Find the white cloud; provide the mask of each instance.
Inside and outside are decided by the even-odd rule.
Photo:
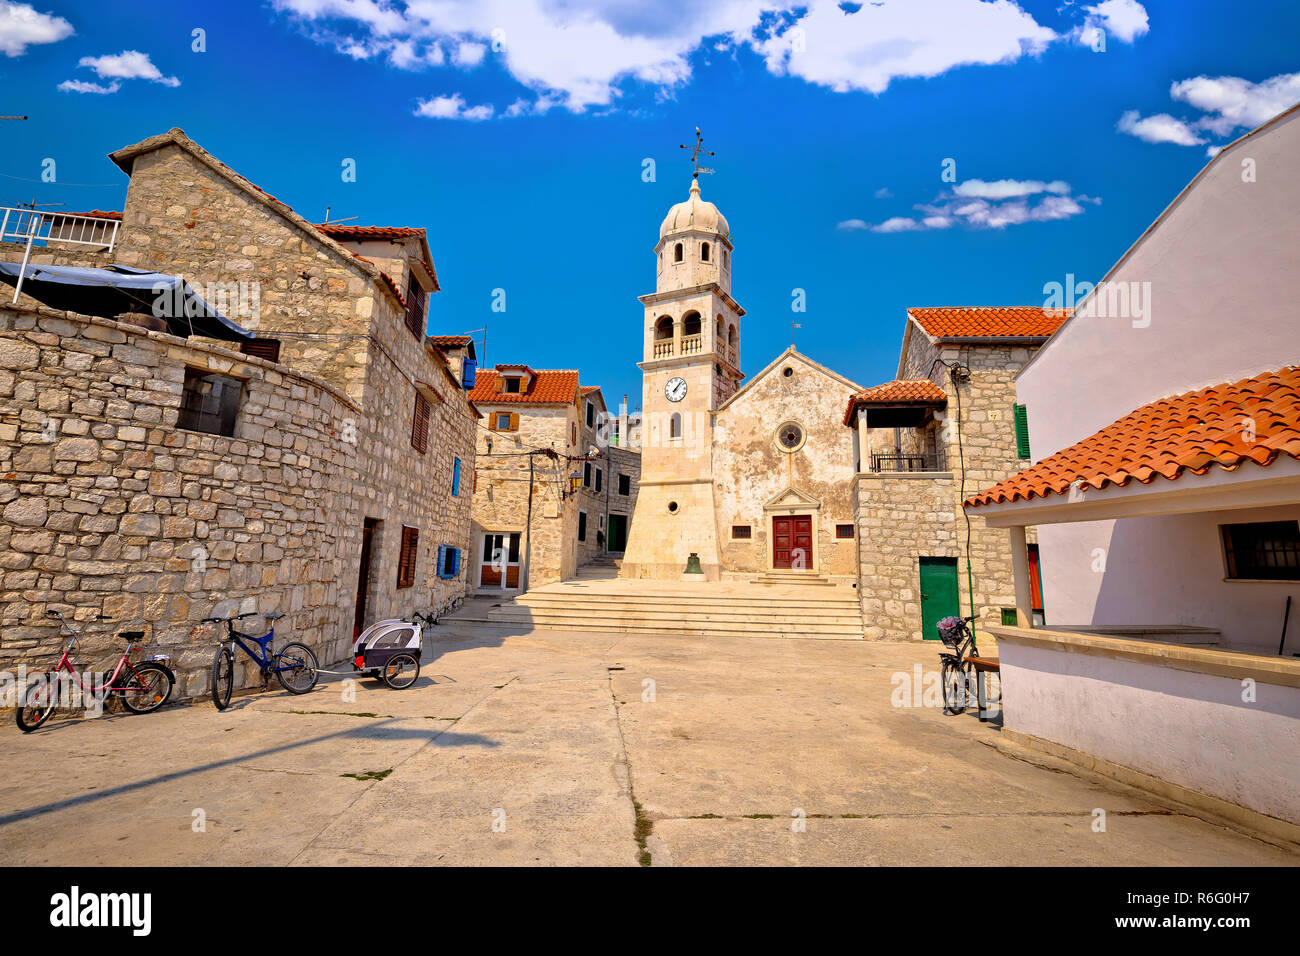
[[[691,78],[691,55],[701,50],[727,52],[747,45],[759,53],[771,71],[835,89],[883,92],[896,77],[933,77],[959,65],[1010,63],[1067,38],[1038,23],[1016,0],[876,0],[856,5],[827,0],[720,0],[631,4],[623,0],[410,0],[402,7],[375,0],[271,0],[274,8],[296,20],[311,38],[357,58],[382,57],[400,69],[422,69],[434,62],[416,54],[426,43],[450,51],[449,63],[464,69],[494,60],[523,85],[576,111],[612,105],[629,83],[647,83],[662,98]]]
[[[1069,184],[1062,181],[1045,182],[1032,180],[1021,181],[1008,179],[991,182],[974,179],[958,184],[953,191],[958,196],[992,199],[1001,199],[1026,196],[1046,192],[1062,194],[1069,192]]]
[[[1199,136],[1189,124],[1182,120],[1167,114],[1156,114],[1142,118],[1137,110],[1130,110],[1123,113],[1117,124],[1117,129],[1121,132],[1129,134],[1149,143],[1171,143],[1185,146],[1202,144],[1206,140]]]
[[[79,62],[78,66],[92,69],[99,77],[113,79],[145,79],[171,87],[180,86],[179,78],[166,76],[152,63],[148,54],[133,50],[126,50],[119,54],[96,57],[84,57]]]
[[[494,107],[490,104],[467,107],[462,95],[458,93],[448,96],[440,96],[420,101],[413,115],[437,119],[456,119],[474,122],[490,119],[494,113]]]
[[[877,199],[884,199],[893,198],[893,192],[887,187],[881,187],[874,192],[873,196]]]
[[[1135,0],[1103,0],[1103,3],[1083,8],[1088,16],[1085,28],[1102,29],[1123,42],[1132,44],[1136,38],[1149,32],[1148,14],[1143,5]]]
[[[1141,119],[1135,109],[1122,114],[1117,129],[1149,142],[1167,142],[1187,146],[1202,145],[1208,141],[1199,134],[1204,131],[1220,137],[1255,128],[1300,102],[1300,72],[1289,74],[1280,74],[1257,83],[1242,78],[1226,76],[1215,77],[1199,76],[1171,83],[1170,94],[1172,99],[1185,103],[1201,113],[1199,117],[1183,119],[1164,113]],[[1211,159],[1226,144],[1221,144],[1207,149]]]
[[[52,14],[38,12],[32,5],[0,0],[0,52],[9,57],[23,56],[29,46],[58,42],[74,33],[74,29],[66,19]]]
[[[929,203],[918,204],[912,207],[922,214],[918,217],[896,216],[875,224],[859,219],[844,220],[836,225],[841,231],[869,231],[879,233],[943,230],[959,226],[975,229],[1002,229],[1011,225],[1067,219],[1085,212],[1083,203],[1097,205],[1101,200],[1084,195],[1072,196],[1070,185],[1064,181],[1008,180],[995,181],[969,180],[955,186]]]
[[[116,93],[120,88],[120,83],[114,81],[107,86],[95,83],[78,80],[66,80],[57,85],[57,89],[63,92],[86,93],[103,95]]]
[[[1009,63],[1041,50],[1059,37],[1010,0],[912,0],[908,2],[876,2],[847,14],[835,0],[807,0],[807,12],[757,36],[752,45],[765,59],[770,72],[780,75],[789,74],[836,91],[863,90],[881,94],[895,78],[936,76],[960,65]]]
[[[1205,114],[1197,123],[1198,127],[1222,136],[1229,135],[1235,129],[1253,129],[1300,101],[1300,72],[1290,74],[1281,74],[1257,83],[1236,77],[1212,77],[1200,76],[1172,83],[1170,92],[1171,98],[1184,102]]]

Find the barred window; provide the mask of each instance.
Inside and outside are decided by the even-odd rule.
[[[1300,581],[1300,521],[1275,521],[1220,525],[1228,579],[1282,580]]]

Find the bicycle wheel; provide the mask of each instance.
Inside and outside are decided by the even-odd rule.
[[[966,708],[966,685],[964,669],[954,656],[946,655],[942,661],[941,675],[944,705],[944,714],[949,715],[957,715],[963,713]]]
[[[211,670],[211,679],[210,688],[213,701],[219,711],[224,710],[229,704],[233,687],[234,678],[233,671],[233,654],[230,648],[223,645],[218,647],[213,659]]]
[[[39,684],[26,687],[23,693],[24,699],[20,706],[15,707],[16,724],[25,733],[29,733],[37,729],[47,721],[56,708],[54,674],[48,679],[42,679]]]
[[[285,690],[293,694],[305,694],[314,687],[318,679],[317,669],[318,663],[314,652],[303,644],[294,642],[286,645],[276,656],[274,665],[276,677]]]
[[[124,692],[122,698],[123,705],[133,713],[140,714],[152,712],[167,702],[173,690],[174,680],[170,670],[155,662],[145,662],[134,666],[134,673],[121,688]]]
[[[418,678],[420,670],[419,660],[414,655],[407,653],[401,653],[392,657],[382,670],[380,675],[384,682],[392,689],[404,689],[412,685]]]

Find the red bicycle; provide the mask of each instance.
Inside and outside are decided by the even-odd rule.
[[[127,645],[110,677],[97,686],[92,679],[84,683],[70,656],[79,634],[59,611],[47,610],[48,615],[58,617],[72,637],[55,667],[47,673],[29,677],[16,713],[17,726],[25,733],[30,733],[45,723],[56,709],[71,706],[68,698],[75,697],[74,681],[84,700],[101,707],[110,695],[120,695],[123,705],[132,713],[148,713],[158,709],[170,698],[174,685],[174,673],[161,659],[152,659],[135,664],[128,658],[134,643],[144,637],[144,631],[124,631],[117,634]],[[66,672],[70,679],[60,677],[61,672]],[[103,614],[96,619],[109,620]]]

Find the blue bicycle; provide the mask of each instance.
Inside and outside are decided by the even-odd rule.
[[[226,623],[227,633],[214,655],[211,674],[211,693],[213,701],[218,710],[224,710],[229,705],[234,683],[234,656],[233,649],[236,644],[258,665],[264,682],[268,682],[272,672],[285,690],[292,694],[306,694],[316,685],[318,678],[318,663],[314,652],[304,644],[291,642],[273,654],[271,647],[274,637],[274,621],[281,618],[282,614],[261,615],[256,611],[224,618],[218,617],[204,619],[202,623]],[[259,636],[236,631],[234,621],[256,616],[265,616],[269,629],[266,634]]]

